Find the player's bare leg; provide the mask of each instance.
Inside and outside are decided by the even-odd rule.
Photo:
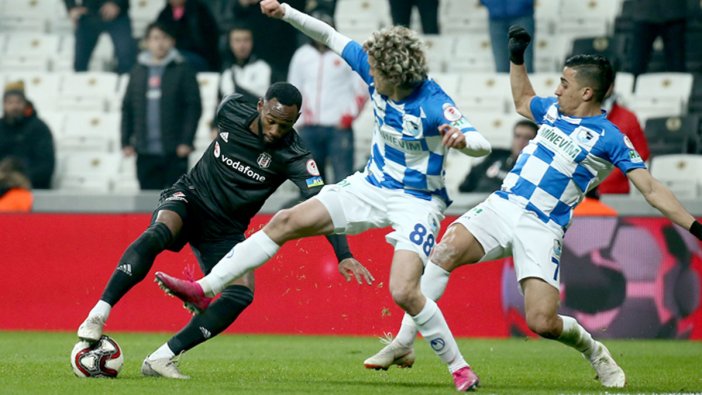
[[[572,317],[558,315],[557,311],[560,300],[560,296],[558,290],[541,279],[535,278],[528,278],[521,281],[524,292],[526,317],[529,328],[536,333],[543,337],[556,340],[580,351],[585,358],[589,360],[601,384],[606,387],[620,388],[624,386],[626,381],[624,372],[616,363],[605,346],[600,342],[593,340],[591,335]]]
[[[441,241],[435,248],[424,270],[420,283],[421,291],[426,297],[436,301],[440,298],[446,288],[451,271],[462,264],[476,262],[484,255],[483,248],[464,226],[460,224],[453,224],[447,230]],[[391,365],[397,365],[401,367],[410,367],[415,361],[413,346],[418,330],[411,315],[405,314],[402,321],[402,325],[394,340],[387,336],[386,340],[393,340],[377,353],[364,361],[364,365],[368,368],[387,370]]]

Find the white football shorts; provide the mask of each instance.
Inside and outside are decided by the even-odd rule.
[[[405,193],[401,190],[380,188],[369,183],[363,174],[357,172],[336,184],[324,186],[321,192],[315,197],[326,207],[330,214],[335,228],[334,233],[343,234],[357,234],[368,229],[392,226],[394,231],[386,235],[387,242],[394,246],[395,250],[407,250],[416,252],[425,265],[435,244],[446,205],[440,198],[436,197],[431,200],[425,200]]]
[[[512,255],[518,281],[531,277],[539,277],[559,290],[560,279],[560,264],[562,248],[563,232],[558,233],[554,228],[547,225],[538,219],[536,215],[514,203],[492,194],[486,200],[464,214],[450,225],[457,223],[463,225],[481,244],[486,254],[480,262],[506,257]]]

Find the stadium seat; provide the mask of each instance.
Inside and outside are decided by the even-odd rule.
[[[442,35],[423,35],[422,38],[426,47],[426,59],[429,72],[433,74],[445,72],[448,62],[452,61],[452,53],[454,42],[450,36]]]
[[[689,73],[680,73],[666,72],[664,73],[648,73],[640,75],[637,80],[634,95],[639,96],[654,97],[654,96],[679,99],[685,102],[690,95],[693,83],[693,75]]]
[[[484,34],[462,35],[457,37],[455,41],[453,50],[447,65],[446,72],[457,73],[490,72],[495,70],[495,66],[491,46],[491,41],[488,35]]]
[[[450,196],[455,196],[458,192],[458,187],[469,172],[474,162],[478,163],[480,159],[473,158],[461,153],[461,152],[454,150],[449,150],[446,158],[445,159],[445,184]]]
[[[678,116],[657,118],[651,118],[646,121],[644,130],[652,157],[660,155],[690,153],[696,153],[700,147],[699,139],[700,123],[700,119],[698,115],[691,114],[683,117]]]
[[[633,74],[625,72],[616,72],[615,85],[615,92],[624,98],[625,101],[633,95],[633,90],[635,79]]]
[[[634,93],[628,101],[629,105],[639,118],[640,122],[644,123],[647,118],[657,117],[682,115],[686,108],[686,103],[692,90],[693,76],[688,73],[649,73],[640,75],[637,79]]]
[[[0,30],[14,32],[42,32],[47,31],[48,21],[54,13],[54,2],[47,0],[40,1],[36,0],[0,0]]]
[[[679,154],[675,155],[662,155],[653,157],[651,161],[651,171],[653,176],[667,186],[678,198],[685,199],[694,199],[702,196],[702,161],[702,155],[694,154]]]
[[[121,156],[120,159],[118,171],[114,179],[113,190],[117,193],[134,193],[139,192],[140,188],[136,173],[136,156],[127,157]]]
[[[59,94],[60,88],[61,78],[59,75],[43,71],[41,72],[17,71],[5,73],[5,77],[4,82],[16,81],[20,80],[24,82],[25,92],[30,101],[39,96],[48,96],[54,99]]]
[[[479,1],[471,0],[458,0],[450,1],[442,0],[439,4],[439,21],[442,35],[462,35],[476,33],[483,34],[488,31],[488,13],[486,8],[481,6]]]
[[[391,25],[389,6],[388,2],[384,1],[370,0],[345,0],[337,3],[335,14],[335,21],[337,29],[342,33],[350,37],[359,41],[364,41],[372,32],[377,30],[382,27]]]
[[[212,109],[216,108],[218,97],[218,90],[220,74],[215,72],[199,72],[197,75],[203,109],[208,108]]]
[[[546,97],[553,96],[556,89],[560,82],[561,72],[555,73],[556,72],[546,73],[536,73],[532,73],[529,77],[531,83],[538,97],[539,96],[544,96]]]
[[[564,38],[554,35],[547,35],[537,33],[534,45],[534,72],[539,73],[550,73],[562,71],[564,56],[569,49],[563,39]]]
[[[165,7],[165,2],[162,0],[139,0],[135,1],[132,1],[130,5],[129,13],[132,23],[133,33],[135,37],[143,37],[147,25],[156,19],[161,10]]]
[[[58,111],[48,111],[38,108],[38,114],[39,118],[45,122],[50,129],[54,138],[55,144],[59,134],[65,129],[66,114]]]
[[[470,73],[462,75],[459,87],[458,94],[454,98],[460,109],[469,117],[477,113],[485,113],[502,114],[507,112],[513,108],[512,104],[510,83],[508,74],[490,73]]]
[[[58,189],[102,193],[110,192],[113,181],[119,170],[121,153],[111,154],[101,153],[83,152],[59,153],[58,158],[58,168],[56,182]]]
[[[117,74],[106,72],[90,72],[72,73],[62,74],[62,79],[60,91],[62,100],[58,104],[60,109],[82,111],[106,111],[108,101],[114,97],[116,93],[118,80]]]
[[[95,152],[102,152],[106,153],[119,151],[120,131],[120,114],[99,112],[69,112],[66,116],[64,127],[62,131],[58,134],[57,145],[63,150]]]
[[[461,74],[457,73],[439,73],[430,71],[429,76],[438,83],[449,96],[455,101],[460,94],[461,78],[462,80]]]
[[[491,144],[495,148],[510,148],[513,136],[512,129],[515,123],[524,118],[515,113],[506,114],[490,113],[467,113],[466,117],[469,121]]]

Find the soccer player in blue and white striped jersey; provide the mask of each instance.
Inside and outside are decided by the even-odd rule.
[[[432,265],[428,265],[422,278],[421,287],[427,297],[438,299],[446,287],[450,272],[461,265],[491,260],[511,255],[524,297],[526,322],[531,330],[543,337],[556,340],[581,352],[592,365],[601,384],[606,387],[624,387],[626,380],[625,375],[603,344],[595,340],[574,318],[557,314],[560,299],[559,286],[562,240],[572,217],[573,208],[582,200],[586,192],[594,187],[616,167],[623,171],[651,205],[659,210],[673,222],[687,229],[698,238],[702,240],[702,225],[686,211],[670,191],[650,175],[642,159],[628,139],[607,119],[601,105],[613,82],[613,70],[608,60],[600,56],[577,55],[567,60],[554,98],[536,97],[524,65],[524,52],[532,38],[522,27],[513,27],[509,30],[511,62],[510,75],[513,99],[518,112],[540,125],[537,135],[521,152],[513,168],[499,190],[451,224],[431,256]],[[403,324],[393,343],[410,345],[418,333],[411,321],[403,320]]]
[[[436,82],[427,77],[427,66],[422,42],[415,33],[404,27],[395,27],[377,32],[362,45],[339,33],[330,26],[275,0],[263,0],[260,7],[266,15],[284,20],[337,53],[355,70],[368,85],[375,118],[371,155],[366,168],[334,185],[326,186],[318,196],[287,210],[279,211],[263,229],[236,246],[207,276],[196,282],[183,281],[161,273],[157,273],[157,280],[179,298],[189,302],[220,292],[228,283],[269,260],[285,242],[297,238],[323,234],[355,234],[371,228],[393,226],[393,231],[385,237],[395,248],[391,270],[389,288],[394,300],[408,315],[452,374],[457,389],[464,391],[477,386],[478,378],[463,358],[440,310],[434,301],[425,297],[420,288],[420,278],[435,243],[444,211],[450,203],[444,182],[444,165],[448,149],[455,149],[472,156],[485,156],[491,151],[490,144],[459,111],[452,100]],[[414,361],[413,348],[391,349],[364,362],[366,368],[387,369],[392,363],[410,367]]]

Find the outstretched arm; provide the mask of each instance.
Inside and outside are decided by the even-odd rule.
[[[532,99],[536,94],[529,80],[524,62],[524,53],[531,40],[531,36],[524,28],[517,26],[511,26],[509,30],[510,73],[510,82],[513,99],[517,113],[534,121],[534,117],[531,111],[530,104]]]
[[[628,177],[650,205],[657,209],[674,223],[688,230],[699,239],[702,240],[702,226],[695,219],[681,204],[668,188],[667,188],[657,180],[645,169],[635,169],[627,173]]]
[[[261,9],[264,14],[270,17],[283,20],[289,23],[309,37],[324,44],[338,54],[341,54],[344,48],[351,40],[351,39],[337,32],[334,28],[319,20],[297,10],[285,3],[281,4],[276,0],[262,0],[260,4]]]

